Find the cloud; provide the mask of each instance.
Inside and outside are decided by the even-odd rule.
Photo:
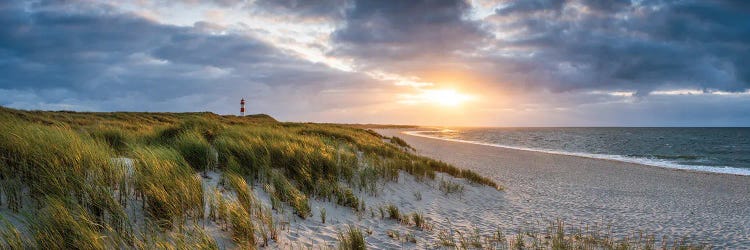
[[[247,97],[253,109],[290,120],[359,121],[384,118],[407,123],[414,117],[403,112],[437,112],[424,105],[399,106],[399,95],[447,88],[478,96],[474,104],[476,116],[516,115],[550,124],[573,123],[572,118],[602,125],[609,121],[661,122],[682,121],[698,122],[683,116],[669,116],[650,109],[700,110],[726,108],[719,122],[738,124],[730,118],[747,114],[747,95],[668,96],[653,94],[685,89],[710,93],[743,92],[750,88],[750,6],[747,1],[595,0],[504,0],[497,3],[453,0],[376,1],[372,0],[192,1],[169,2],[145,0],[136,2],[70,1],[2,1],[0,10],[0,105],[40,109],[185,111],[206,110],[222,113],[235,113],[236,99]],[[622,118],[603,114],[606,109],[622,111]],[[414,84],[394,85],[394,79],[404,79]],[[605,93],[633,93],[625,97]],[[425,122],[446,120],[442,118],[418,120]],[[697,114],[710,117],[711,111]],[[492,125],[501,121],[483,120]]]
[[[318,96],[326,97],[326,91],[333,89],[348,89],[353,81],[366,88],[381,84],[361,74],[337,71],[321,64],[312,63],[291,56],[278,49],[250,36],[235,34],[218,35],[202,32],[204,24],[193,27],[180,27],[161,24],[126,13],[106,11],[69,11],[69,7],[27,11],[19,4],[2,7],[0,11],[0,76],[0,89],[5,97],[0,104],[24,108],[69,108],[77,110],[122,110],[183,111],[208,109],[218,112],[232,112],[236,99],[247,96],[265,112],[282,113],[286,116],[330,108],[331,104],[309,105],[294,105],[317,101]],[[336,95],[339,100],[353,106],[370,104],[372,100]],[[298,110],[286,109],[293,106]]]
[[[354,7],[346,13],[345,25],[332,34],[336,47],[332,54],[342,56],[349,56],[361,59],[368,59],[362,64],[367,64],[373,60],[395,61],[405,59],[435,56],[443,56],[459,50],[472,47],[488,36],[479,27],[477,23],[467,20],[463,16],[470,6],[466,2],[459,0],[449,0],[429,1],[425,0],[411,1],[383,1],[359,0],[354,2]]]
[[[347,0],[258,0],[254,2],[256,8],[261,9],[264,11],[277,14],[292,14],[312,18],[329,18],[338,19],[342,17],[347,9],[351,7],[351,1]]]
[[[528,1],[510,1],[506,3],[500,8],[496,8],[496,13],[500,15],[515,14],[527,14],[532,12],[541,11],[560,11],[567,0],[530,0]]]
[[[652,90],[667,87],[685,87],[740,91],[750,87],[744,62],[750,54],[747,42],[750,36],[746,10],[732,8],[729,3],[720,1],[668,1],[632,3],[620,1],[515,1],[497,9],[495,15],[489,18],[495,30],[506,31],[518,31],[511,36],[500,38],[496,46],[500,50],[526,52],[524,56],[502,54],[485,58],[495,65],[488,70],[504,76],[512,76],[505,81],[525,82],[556,91],[571,91],[581,89],[626,89],[647,93]]]
[[[720,1],[644,1],[552,0],[504,1],[498,5],[493,15],[479,21],[466,18],[472,7],[465,1],[355,1],[353,7],[346,14],[343,25],[332,34],[335,46],[331,52],[332,56],[353,58],[361,69],[374,69],[427,79],[435,72],[458,72],[481,79],[479,84],[496,88],[532,88],[549,90],[554,92],[598,90],[632,90],[644,95],[654,90],[665,88],[695,88],[742,92],[750,86],[748,67],[743,67],[749,60],[750,21],[746,17],[748,13],[742,2]]]

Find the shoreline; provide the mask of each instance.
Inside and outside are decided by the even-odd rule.
[[[750,246],[750,191],[750,180],[749,176],[681,170],[603,159],[529,151],[436,139],[400,133],[407,130],[375,130],[385,136],[399,136],[417,150],[418,154],[449,163],[461,168],[469,169],[494,180],[506,188],[502,204],[483,204],[487,213],[500,218],[510,227],[523,227],[547,220],[563,219],[569,226],[581,228],[592,225],[610,226],[613,233],[622,235],[635,230],[641,230],[663,236],[676,237],[684,236],[720,248],[733,248]]]
[[[424,132],[432,132],[429,130],[409,130],[399,129],[401,134],[446,141],[500,148],[514,150],[533,152],[557,155],[577,157],[625,163],[636,164],[644,166],[653,167],[677,171],[683,171],[697,173],[743,176],[750,176],[750,170],[747,169],[725,166],[685,165],[678,164],[665,161],[662,164],[643,162],[648,159],[639,158],[617,155],[613,155],[589,153],[582,153],[561,151],[540,149],[511,146],[477,141],[473,141],[458,139],[444,138],[421,134]]]

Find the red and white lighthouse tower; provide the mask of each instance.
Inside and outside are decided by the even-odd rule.
[[[244,98],[242,98],[240,103],[241,105],[240,112],[240,116],[244,116],[245,110],[245,102]]]

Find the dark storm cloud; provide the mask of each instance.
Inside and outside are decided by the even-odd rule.
[[[457,50],[474,47],[487,38],[487,34],[480,29],[477,23],[465,20],[463,16],[470,6],[466,2],[458,0],[437,0],[393,1],[359,0],[354,2],[353,7],[346,14],[346,22],[344,27],[334,32],[333,38],[337,46],[332,53],[336,55],[345,55],[374,60],[399,60],[418,57],[449,54]]]
[[[154,44],[158,44],[167,40],[167,34],[178,30],[171,27],[153,25],[146,21],[123,16],[109,16],[111,17],[73,15],[51,11],[44,11],[27,13],[18,6],[10,6],[0,10],[1,21],[0,30],[0,49],[4,59],[1,63],[4,77],[0,78],[0,88],[17,88],[26,86],[47,87],[82,88],[85,81],[114,64],[123,60],[130,54],[140,51],[146,51]]]
[[[523,14],[538,11],[560,11],[563,5],[567,1],[563,0],[531,0],[527,1],[513,1],[500,8],[496,9],[496,13],[501,15],[515,13],[521,13]]]
[[[600,90],[633,90],[645,95],[654,89],[673,88],[691,88],[742,91],[750,87],[750,67],[745,66],[750,59],[750,9],[744,1],[700,1],[554,0],[506,1],[498,5],[494,15],[480,21],[467,20],[470,5],[463,1],[361,1],[354,2],[342,21],[344,25],[332,34],[335,46],[330,54],[358,59],[358,64],[366,68],[377,68],[409,75],[419,75],[425,72],[446,71],[460,71],[483,78],[486,84],[501,87],[531,87],[548,89],[553,91]],[[504,32],[512,35],[493,37],[495,32]]]
[[[157,57],[175,62],[202,65],[209,65],[219,67],[228,67],[246,64],[252,65],[258,62],[279,63],[294,63],[293,59],[276,52],[276,50],[268,45],[259,41],[244,37],[223,35],[221,36],[212,36],[199,33],[186,33],[174,34],[170,36],[169,40],[153,50],[152,54]]]
[[[251,1],[248,0],[161,0],[157,1],[154,1],[161,4],[168,5],[176,3],[183,3],[197,5],[195,4],[210,3],[218,6],[225,7],[231,7],[240,5],[244,5]]]
[[[244,95],[267,99],[268,103],[301,101],[300,96],[290,93],[289,89],[312,95],[331,89],[346,89],[351,81],[368,87],[376,83],[360,75],[334,70],[324,65],[307,62],[288,55],[254,38],[240,35],[214,35],[203,33],[200,28],[163,25],[131,15],[106,10],[106,6],[88,6],[92,10],[81,11],[68,5],[60,9],[58,4],[26,12],[22,4],[3,4],[0,10],[0,94],[0,104],[26,108],[71,107],[75,109],[102,110],[173,110],[180,109],[193,110],[205,106],[213,100],[229,97],[238,98]],[[329,105],[301,105],[299,112],[327,109]],[[268,112],[279,111],[284,107],[268,105]],[[193,104],[175,107],[180,100]],[[113,103],[109,103],[120,98],[131,99]],[[360,99],[354,102],[361,104],[369,100]],[[316,102],[315,97],[308,97],[310,102]],[[283,87],[286,91],[273,91]],[[56,103],[72,103],[67,106]],[[226,103],[226,108],[235,106]],[[196,27],[205,26],[199,22]]]
[[[255,6],[253,6],[269,12],[274,13],[288,14],[290,13],[306,17],[319,18],[321,17],[334,19],[343,17],[344,13],[352,4],[350,0],[259,0],[254,2]]]
[[[504,3],[501,7],[496,9],[496,14],[504,15],[516,13],[527,14],[538,11],[547,11],[558,12],[562,11],[565,4],[577,2],[572,0],[535,0],[515,1],[511,0]],[[631,0],[579,0],[580,3],[596,11],[607,12],[613,12],[631,5]]]
[[[750,55],[750,26],[749,9],[741,3],[726,1],[645,1],[637,3],[626,1],[512,1],[497,9],[495,15],[489,18],[495,31],[517,31],[513,36],[499,38],[496,49],[523,51],[525,56],[501,54],[485,57],[491,64],[482,68],[481,73],[490,79],[509,81],[519,85],[535,85],[556,91],[570,91],[580,89],[611,89],[634,90],[644,94],[658,88],[691,88],[742,91],[749,87],[747,59]],[[581,6],[594,11],[582,12],[574,9]]]

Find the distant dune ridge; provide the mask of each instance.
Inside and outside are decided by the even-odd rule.
[[[53,249],[175,248],[180,249],[291,248],[330,248],[351,249],[374,248],[571,248],[647,248],[657,246],[700,248],[689,241],[666,241],[648,233],[638,237],[619,237],[598,231],[574,231],[562,221],[548,221],[548,230],[533,230],[525,228],[502,228],[504,217],[497,213],[509,204],[509,191],[495,181],[505,177],[489,178],[471,170],[419,155],[425,147],[411,145],[396,134],[383,136],[362,126],[347,125],[279,122],[267,115],[225,116],[206,112],[183,113],[27,111],[0,108],[0,249],[46,248]]]

